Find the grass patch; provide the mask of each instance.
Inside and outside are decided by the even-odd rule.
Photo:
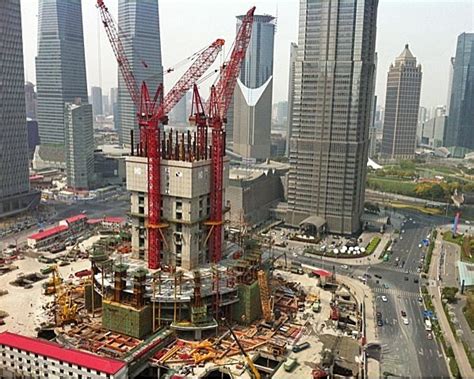
[[[375,236],[375,238],[374,236],[368,245],[367,244],[366,250],[366,254],[369,255],[373,253],[374,252],[381,241],[381,238],[377,236]]]
[[[449,242],[454,243],[460,246],[462,246],[464,237],[461,235],[454,236],[452,232],[451,231],[447,231],[443,233],[443,240]]]
[[[428,273],[430,266],[433,252],[435,245],[435,241],[437,237],[437,230],[434,230],[431,234],[430,242],[427,253],[426,254],[424,266],[423,271],[424,273]]]
[[[467,356],[470,364],[472,369],[474,369],[474,354],[471,349],[469,345],[463,340],[462,339],[462,343]]]
[[[394,193],[402,195],[416,197],[415,191],[416,185],[413,181],[403,181],[397,178],[391,179],[387,178],[383,178],[370,176],[367,180],[367,184],[368,188],[379,191],[384,192]]]
[[[430,215],[440,215],[444,213],[443,210],[436,208],[427,208],[423,206],[419,205],[410,204],[397,202],[390,202],[389,204],[394,208],[402,209],[406,209],[415,211]]]

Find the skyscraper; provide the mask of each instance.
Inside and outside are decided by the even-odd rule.
[[[91,91],[92,105],[94,118],[98,115],[103,115],[103,110],[102,93],[102,89],[99,87],[91,87]]]
[[[252,34],[245,58],[242,63],[240,78],[234,94],[233,115],[233,151],[246,158],[265,159],[270,156],[271,116],[272,108],[273,60],[275,25],[275,18],[269,15],[254,15]],[[237,16],[237,31],[240,27],[244,16]]]
[[[451,99],[449,105],[449,113],[448,124],[445,130],[445,141],[444,145],[447,147],[456,146],[474,149],[474,50],[473,46],[474,38],[474,33],[463,33],[458,36],[451,91]]]
[[[401,55],[396,58],[395,63],[390,66],[387,78],[384,125],[382,143],[382,157],[393,160],[400,159],[412,159],[415,155],[416,140],[422,76],[421,65],[417,65],[417,61],[411,52],[407,43]]]
[[[25,91],[26,113],[26,117],[32,119],[32,120],[36,120],[37,116],[37,95],[36,93],[34,84],[30,82],[26,82],[25,85]]]
[[[146,81],[152,97],[159,84],[163,82],[163,73],[161,52],[158,0],[119,0],[118,17],[118,23],[123,36],[122,40],[126,54],[138,85]],[[135,130],[134,140],[138,142],[138,125],[136,119],[136,111],[122,76],[119,71],[118,78],[118,130],[120,142],[127,145],[131,144],[130,137],[130,131]]]
[[[289,156],[290,148],[290,142],[292,130],[292,123],[293,101],[294,90],[295,78],[295,65],[297,57],[298,50],[298,46],[295,42],[291,42],[290,47],[290,57],[289,74],[288,97],[288,117],[287,124],[288,122],[287,131],[287,138],[286,151],[286,155]]]
[[[67,180],[68,187],[75,190],[90,190],[93,183],[94,163],[93,115],[93,106],[89,104],[81,104],[81,100],[77,99],[74,103],[69,103],[65,104],[65,141]]]
[[[38,25],[38,54],[36,58],[36,69],[38,100],[38,119],[41,144],[51,144],[64,146],[64,107],[66,102],[72,102],[77,98],[81,98],[85,103],[88,99],[84,47],[81,0],[39,0]]]
[[[300,16],[298,54],[295,64],[295,79],[292,109],[292,128],[290,146],[290,165],[287,221],[294,225],[305,225],[316,233],[326,227],[331,233],[352,234],[361,229],[360,218],[363,211],[367,158],[369,140],[368,133],[370,124],[375,66],[374,57],[378,0],[347,1],[343,0],[300,0]]]
[[[0,4],[0,53],[1,60],[0,69],[0,192],[0,217],[11,215],[28,208],[39,202],[39,193],[30,191],[29,183],[28,146],[25,99],[23,55],[20,0],[2,0]]]
[[[450,105],[452,93],[452,88],[455,62],[455,58],[451,56],[450,61],[449,69],[448,82],[448,89],[446,107],[446,114],[449,115]]]

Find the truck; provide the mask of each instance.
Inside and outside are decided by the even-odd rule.
[[[316,313],[319,313],[321,310],[321,306],[319,301],[315,301],[312,306],[312,311]]]
[[[47,275],[51,273],[54,269],[54,266],[50,266],[40,269],[40,273],[43,275]]]
[[[288,372],[290,372],[294,370],[294,369],[297,365],[297,359],[295,358],[287,358],[284,364],[284,370]]]

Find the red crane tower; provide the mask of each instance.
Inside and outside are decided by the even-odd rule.
[[[137,84],[124,50],[117,27],[103,0],[97,0],[97,4],[105,30],[114,52],[121,73],[131,97],[138,111],[137,116],[140,129],[140,154],[147,156],[148,170],[148,220],[147,224],[148,250],[148,268],[157,269],[160,265],[160,238],[164,237],[161,229],[167,226],[162,222],[160,214],[161,208],[161,182],[160,178],[161,172],[160,132],[159,123],[167,124],[167,114],[179,101],[199,78],[203,75],[216,59],[224,44],[224,40],[218,39],[206,48],[200,51],[197,58],[166,96],[164,96],[163,85],[159,86],[153,99],[150,98],[147,84],[143,82],[139,93]]]
[[[206,224],[210,226],[210,231],[211,235],[209,240],[211,259],[214,264],[221,260],[222,252],[223,196],[223,176],[225,149],[225,132],[222,125],[227,122],[226,117],[232,98],[242,62],[245,57],[251,36],[254,14],[256,8],[252,7],[243,19],[235,40],[234,45],[229,61],[225,63],[221,72],[217,84],[211,87],[211,92],[208,104],[208,124],[211,129],[212,137],[212,142],[211,157],[212,161],[211,192],[210,198],[211,202],[210,217]]]

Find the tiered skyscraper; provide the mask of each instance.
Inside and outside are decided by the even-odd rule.
[[[234,93],[233,116],[233,151],[246,158],[267,159],[270,155],[271,118],[272,104],[273,62],[275,25],[274,17],[267,15],[255,15],[254,20],[252,34],[245,59],[242,63],[241,74]],[[243,16],[237,16],[237,31],[240,27]]]
[[[474,33],[463,33],[458,36],[451,91],[451,99],[449,105],[449,112],[448,125],[445,131],[445,147],[457,146],[474,149],[474,49],[473,45],[474,41]]]
[[[137,83],[140,87],[142,81],[146,81],[152,97],[158,85],[163,82],[163,73],[161,52],[158,0],[119,0],[118,21],[126,54],[129,61]],[[119,71],[118,76],[118,120],[117,124],[120,142],[127,145],[131,144],[130,130],[135,130],[134,141],[138,143],[138,127],[135,107],[130,97],[124,81]]]
[[[387,80],[384,123],[382,145],[382,157],[393,160],[402,159],[412,159],[415,155],[416,140],[419,108],[422,76],[421,66],[417,65],[417,61],[411,52],[408,45],[405,45],[403,52],[396,58],[395,63],[391,65],[388,73]]]
[[[375,64],[374,59],[378,0],[347,1],[343,0],[301,0],[298,51],[295,67],[295,78],[292,108],[292,132],[290,144],[290,169],[288,199],[288,222],[297,225],[303,222],[320,230],[325,225],[333,233],[351,234],[357,232],[361,227],[360,219],[363,211],[368,147],[368,134],[371,117]]]
[[[39,192],[30,192],[29,181],[28,150],[28,142],[26,120],[23,55],[20,0],[1,0],[0,6],[0,61],[0,186],[0,217],[11,215],[35,205],[39,200]]]
[[[83,32],[81,0],[39,0],[38,25],[38,54],[36,58],[36,70],[38,98],[38,119],[41,144],[50,144],[64,146],[64,111],[66,102],[73,102],[77,98],[81,98],[84,103],[88,101]]]

